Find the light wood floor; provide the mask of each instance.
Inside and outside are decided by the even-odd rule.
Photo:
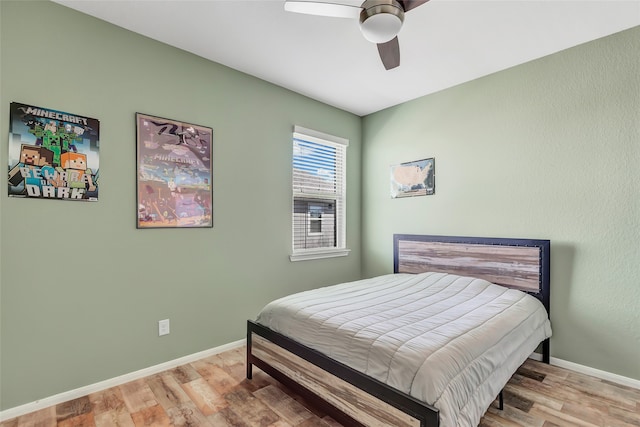
[[[164,372],[1,423],[0,427],[47,426],[71,427],[90,426],[147,426],[282,427],[340,427],[338,423],[308,405],[258,369],[254,368],[254,380],[245,380],[245,349],[239,348]],[[505,408],[502,412],[492,406],[482,419],[481,426],[533,426],[540,427],[563,426],[640,426],[640,391],[537,362],[527,361],[512,378],[505,390]]]

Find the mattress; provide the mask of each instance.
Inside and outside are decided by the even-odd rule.
[[[543,340],[552,335],[547,313],[541,302],[531,295],[474,278],[441,273],[393,274],[298,293],[270,302],[259,314],[256,322],[297,341],[386,384],[433,406],[439,410],[441,426],[477,426],[483,414],[516,370]]]

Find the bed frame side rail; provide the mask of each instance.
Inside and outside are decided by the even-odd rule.
[[[314,405],[319,405],[336,420],[350,426],[364,426],[362,424],[338,408],[326,402],[322,397],[300,385],[252,353],[252,337],[254,333],[259,336],[331,374],[419,421],[419,427],[439,427],[439,417],[437,409],[418,400],[407,394],[398,391],[383,383],[365,375],[314,350],[298,343],[283,335],[269,329],[248,319],[247,324],[247,378],[252,379],[252,365],[256,366],[289,387],[300,393],[304,397],[308,398],[313,401]]]

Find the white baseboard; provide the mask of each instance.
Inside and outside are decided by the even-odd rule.
[[[620,375],[582,365],[572,362],[557,358],[550,357],[550,364],[562,368],[612,382],[621,385],[640,389],[640,380],[622,376]],[[529,358],[539,361],[542,361],[542,355],[538,353],[532,353]]]
[[[553,365],[570,370],[588,375],[622,385],[638,389],[640,389],[640,380],[639,380],[600,370],[561,359],[551,357],[550,363]]]
[[[245,345],[247,340],[243,339],[207,350],[189,355],[160,364],[76,389],[62,393],[9,409],[0,412],[0,422],[11,419],[93,393],[97,392],[158,373]],[[623,385],[640,389],[640,380],[633,379],[560,359],[551,357],[549,364]],[[537,353],[532,353],[529,358],[540,361],[543,357]]]
[[[246,340],[244,339],[207,350],[189,355],[163,363],[86,386],[45,398],[0,412],[0,422],[15,418],[20,416],[75,399],[129,382],[165,371],[186,364],[242,346],[246,345]]]

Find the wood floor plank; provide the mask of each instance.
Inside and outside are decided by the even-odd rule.
[[[529,358],[522,366],[527,369],[544,374],[546,376],[550,376],[562,379],[567,378],[569,371],[563,368],[533,360]]]
[[[293,427],[292,425],[284,421],[280,420],[278,420],[278,421],[274,423],[269,425],[268,427]]]
[[[242,381],[245,377],[246,370],[245,372],[246,348],[241,348],[235,349],[225,352],[225,357],[220,357],[220,355],[215,355],[210,358],[212,363],[222,368],[230,375],[238,381]]]
[[[564,401],[544,393],[545,389],[540,389],[536,387],[532,387],[519,383],[508,383],[505,388],[505,391],[521,396],[535,403],[559,410],[561,409]]]
[[[0,427],[262,427],[350,427],[343,426],[257,368],[251,381],[245,379],[244,347],[212,356],[154,375],[53,406],[0,423]],[[592,427],[640,427],[640,390],[591,377],[528,359],[511,379],[504,390],[505,404],[504,410],[498,410],[494,402],[480,422],[480,427],[567,427],[571,426]]]
[[[214,414],[207,416],[207,419],[213,427],[237,427],[233,425],[229,422],[229,421],[225,416],[223,412],[224,410],[217,412]]]
[[[168,373],[151,376],[146,382],[155,397],[156,402],[162,406],[166,410],[173,407],[176,407],[182,404],[190,401],[190,398],[176,379]]]
[[[249,420],[244,421],[241,413],[236,413],[233,407],[229,406],[218,412],[224,420],[229,426],[236,427],[255,427],[255,424],[250,424]],[[213,416],[209,416],[210,420]]]
[[[162,407],[158,404],[145,407],[139,411],[131,414],[133,420],[136,427],[173,427],[168,416]]]
[[[596,407],[604,405],[608,406],[613,405],[630,410],[635,409],[635,402],[626,398],[612,396],[610,392],[596,390],[600,384],[598,379],[593,378],[593,384],[586,386],[583,384],[577,384],[567,379],[562,382],[557,382],[556,380],[546,381],[550,389],[549,393],[553,393],[565,402],[570,402],[575,403],[589,407]]]
[[[584,421],[592,423],[599,426],[604,426],[605,424],[606,410],[607,412],[606,406],[598,408],[589,407],[586,405],[582,405],[572,402],[568,402],[563,405],[562,412]]]
[[[256,372],[254,369],[253,377],[252,380],[248,380],[244,379],[242,382],[242,387],[253,392],[268,386],[272,385],[286,389],[286,388],[267,374],[261,371]]]
[[[192,365],[188,364],[187,365],[183,365],[175,368],[169,372],[178,382],[182,384],[190,382],[195,380],[201,377],[199,373],[195,369]]]
[[[186,393],[195,404],[199,411],[205,415],[211,415],[227,407],[228,403],[221,394],[211,387],[207,381],[202,378],[200,378],[183,385],[182,386]]]
[[[140,379],[119,386],[122,393],[123,399],[130,413],[136,413],[146,408],[154,406],[158,404],[154,395],[144,379]]]
[[[630,410],[635,410],[636,402],[630,394],[621,388],[579,373],[570,373],[565,381],[571,387],[597,399],[604,400],[614,405]]]
[[[640,389],[638,389],[625,385],[614,383],[614,382],[602,379],[601,383],[609,385],[616,388],[620,390],[626,394],[632,399],[640,403]],[[590,376],[586,378],[591,378]]]
[[[485,415],[481,421],[478,427],[501,427],[499,420]]]
[[[229,372],[216,364],[212,363],[201,363],[197,362],[193,364],[196,370],[219,394],[223,395],[233,390],[244,378],[240,380],[230,375]]]
[[[290,390],[282,384],[276,381],[274,383],[273,381],[268,384],[264,386],[272,385],[276,387],[292,398],[303,406],[308,410],[315,416],[321,419],[327,423],[333,426],[342,426],[341,424],[334,420],[322,409],[318,407],[313,405],[306,399],[294,392]],[[267,378],[270,378],[267,374]]]
[[[83,396],[83,397],[64,402],[56,406],[56,414],[58,425],[69,418],[83,415],[92,412],[92,406],[90,400],[88,396]]]
[[[325,422],[325,423],[331,427],[342,427],[342,425],[340,424],[332,418],[328,416],[326,416],[321,419]]]
[[[168,409],[166,411],[172,426],[179,427],[209,427],[213,426],[203,413],[198,410],[193,402],[188,402]]]
[[[537,418],[518,408],[510,406],[506,402],[503,410],[498,409],[495,405],[491,405],[484,417],[494,416],[497,419],[503,420],[515,423],[520,426],[525,425],[531,427],[542,427],[544,421]]]
[[[57,427],[95,427],[94,414],[90,412],[86,413],[73,417],[67,418],[63,420],[58,422]]]
[[[507,406],[512,407],[519,409],[524,412],[528,412],[533,405],[533,401],[524,397],[517,393],[515,393],[509,390],[504,390],[503,393],[504,398],[504,402]]]
[[[224,396],[233,412],[239,415],[243,421],[252,427],[267,427],[279,420],[278,415],[261,401],[253,396],[250,392],[242,389],[238,389],[228,393]]]
[[[128,411],[110,410],[109,411],[105,411],[98,414],[94,414],[94,418],[96,427],[135,427],[132,417]]]
[[[586,400],[592,400],[591,396],[584,394],[565,384],[557,382],[554,380],[545,379],[542,383],[525,378],[522,378],[521,385],[529,389],[534,391],[540,395],[555,399],[559,402],[574,402],[578,403],[583,402]],[[545,406],[554,407],[550,405]]]
[[[282,418],[292,425],[295,426],[314,416],[312,413],[301,404],[289,396],[280,389],[272,385],[270,385],[254,392],[253,395],[257,397],[262,401]]]
[[[521,424],[519,424],[502,416],[502,414],[498,415],[491,411],[488,411],[483,418],[485,424],[484,425],[506,427],[521,427]]]
[[[304,421],[304,422],[298,425],[297,427],[329,427],[329,424],[328,424],[323,420],[319,418],[314,417]]]
[[[599,425],[588,422],[554,409],[534,404],[529,413],[535,417],[549,421],[562,426],[596,427],[600,427]]]
[[[117,387],[108,389],[91,394],[88,396],[95,414],[99,415],[106,412],[122,412],[127,410],[122,393],[121,389]]]
[[[523,366],[518,370],[519,375],[541,382],[545,379],[546,375],[545,374],[530,368]]]
[[[52,407],[47,408],[28,414],[22,416],[17,419],[17,425],[20,426],[56,427],[57,426],[56,407],[52,405]],[[7,422],[7,426],[11,425],[11,421]],[[1,427],[5,427],[5,423],[3,423]]]
[[[610,422],[618,421],[623,422],[636,426],[640,426],[640,412],[627,410],[619,408],[615,406],[610,406],[608,409],[608,414],[609,416],[605,418]]]
[[[124,401],[121,390],[118,386],[88,395],[91,403],[94,415],[94,420],[97,427],[134,427],[133,421]]]

